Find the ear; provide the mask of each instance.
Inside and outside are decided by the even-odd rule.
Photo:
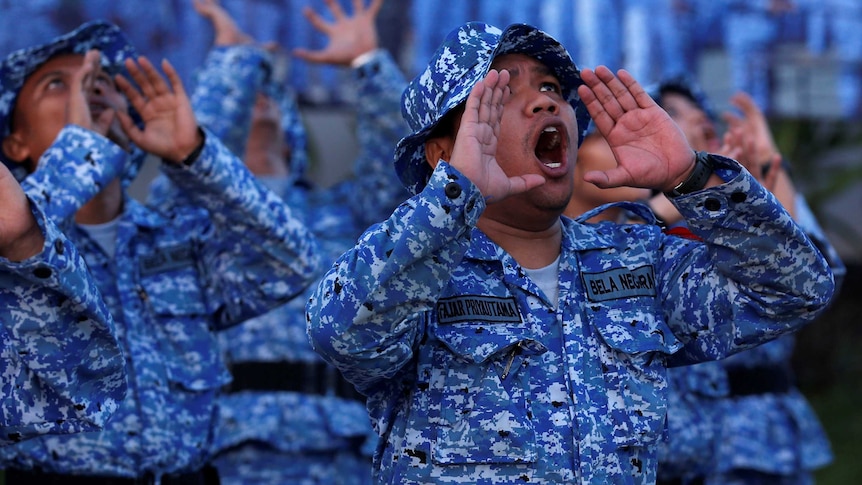
[[[438,137],[426,140],[424,147],[426,160],[434,170],[440,160],[449,161],[454,143],[454,139],[451,137]]]
[[[22,136],[17,131],[4,138],[2,142],[2,147],[3,153],[7,159],[13,162],[21,164],[25,163],[29,159],[30,153],[29,147],[23,140]]]

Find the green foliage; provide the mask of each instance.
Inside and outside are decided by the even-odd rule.
[[[800,389],[810,401],[822,423],[832,445],[835,458],[832,464],[816,472],[817,485],[862,483],[862,461],[859,456],[862,433],[862,389],[859,385],[862,381],[862,353],[858,352],[862,344],[862,300],[858,297],[862,291],[862,265],[849,265],[841,291],[832,305],[819,319],[799,332],[793,362]]]

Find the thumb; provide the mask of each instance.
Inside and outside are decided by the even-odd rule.
[[[510,186],[509,195],[514,195],[528,191],[534,188],[545,184],[546,179],[540,175],[536,174],[527,174],[520,176],[510,177],[509,182]]]
[[[602,171],[595,170],[586,172],[584,175],[584,180],[595,185],[600,188],[612,188],[627,185],[631,180],[630,174],[619,166],[608,170]]]
[[[117,112],[115,109],[106,109],[98,115],[97,120],[93,124],[93,129],[97,131],[100,135],[107,136],[108,132],[110,131],[110,127],[114,117]]]
[[[302,48],[296,48],[292,50],[293,56],[297,57],[306,61],[316,63],[321,63],[325,62],[323,55],[318,51],[313,51],[308,49]]]
[[[136,125],[128,113],[121,111],[115,111],[116,115],[123,130],[132,142],[140,146],[140,142],[144,134],[142,130]]]

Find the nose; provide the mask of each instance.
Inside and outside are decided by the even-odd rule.
[[[87,90],[89,94],[100,96],[104,94],[104,90],[100,83],[98,82],[94,82],[89,85]]]
[[[536,91],[533,97],[530,101],[527,106],[528,111],[532,114],[536,114],[545,111],[553,114],[559,112],[559,101],[556,99],[541,91]]]

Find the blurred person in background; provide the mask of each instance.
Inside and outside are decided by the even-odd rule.
[[[309,8],[304,12],[310,24],[330,39],[325,49],[296,51],[305,61],[349,68],[357,91],[357,134],[361,149],[356,159],[341,162],[354,164],[354,177],[328,188],[315,187],[306,177],[308,158],[304,127],[284,67],[283,52],[264,48],[243,32],[216,0],[195,0],[196,9],[215,29],[215,42],[199,72],[192,100],[200,123],[221,136],[234,151],[241,154],[250,171],[295,209],[318,239],[328,263],[350,247],[367,226],[382,219],[407,196],[391,167],[391,147],[407,131],[399,113],[400,94],[406,82],[389,54],[378,46],[375,22],[383,0],[356,3],[357,10],[348,16],[334,0],[325,2],[333,19],[331,23]],[[219,341],[234,378],[221,397],[213,450],[222,484],[371,484],[371,453],[376,443],[361,395],[311,349],[306,333],[305,306],[309,294],[302,294],[275,310],[219,334]],[[162,207],[182,203],[183,197],[161,177],[151,186],[150,201]]]
[[[218,483],[214,468],[208,465],[217,395],[230,378],[212,333],[263,313],[301,292],[320,268],[316,241],[288,206],[258,182],[234,155],[198,123],[179,77],[167,61],[162,62],[163,75],[145,57],[138,57],[120,28],[105,21],[92,21],[65,35],[7,55],[0,64],[0,122],[4,160],[27,170],[26,184],[41,180],[47,214],[73,240],[84,258],[114,319],[129,373],[128,391],[104,429],[59,436],[45,436],[0,448],[8,482],[115,484],[120,483]],[[128,166],[136,164],[146,153],[161,159],[161,168],[195,204],[164,212],[136,202],[126,193]],[[55,173],[62,164],[71,164],[72,171]]]
[[[795,339],[791,334],[719,361],[669,369],[668,441],[662,452],[659,468],[659,483],[754,484],[808,484],[813,482],[813,471],[832,461],[830,445],[815,413],[796,385],[791,362]],[[671,116],[696,149],[707,149],[736,158],[767,188],[790,213],[827,259],[839,288],[846,269],[808,208],[803,196],[796,189],[774,141],[766,118],[753,99],[745,93],[739,92],[730,99],[735,111],[722,114],[729,131],[722,137],[716,127],[716,119],[705,94],[688,78],[677,78],[664,81],[651,89],[653,97]],[[680,225],[680,215],[660,199],[652,204],[670,225]]]

